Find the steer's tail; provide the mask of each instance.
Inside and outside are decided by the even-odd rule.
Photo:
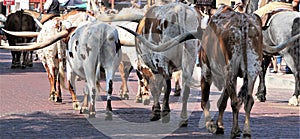
[[[63,42],[58,41],[60,42],[57,42],[62,44],[58,45],[62,47],[58,47],[58,57],[59,63],[58,67],[59,69],[58,73],[59,71],[58,76],[59,84],[63,89],[67,89],[66,85],[65,84],[65,74],[66,60],[66,56],[65,52],[66,50],[66,46],[61,43]]]
[[[64,63],[65,60],[61,61],[59,63],[59,74],[58,78],[60,79],[58,79],[60,83],[60,85],[63,89],[67,89],[66,85],[65,84],[65,72],[64,71],[65,67],[64,69],[65,65],[64,67],[65,63],[64,65],[65,61]]]

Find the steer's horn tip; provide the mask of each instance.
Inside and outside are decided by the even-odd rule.
[[[125,27],[118,25],[117,26],[127,31],[135,36],[137,36],[139,35],[135,32]]]

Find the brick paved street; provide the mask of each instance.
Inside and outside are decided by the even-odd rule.
[[[113,121],[106,121],[104,112],[106,104],[103,100],[105,99],[105,93],[100,91],[96,105],[96,118],[89,118],[72,109],[71,97],[67,90],[63,90],[63,103],[53,103],[48,101],[49,91],[49,85],[46,73],[40,61],[35,61],[33,68],[21,69],[10,69],[11,56],[9,51],[0,50],[0,139],[21,138],[43,138],[41,139],[50,138],[221,138],[229,138],[232,122],[232,116],[230,104],[229,102],[224,117],[225,135],[217,135],[208,133],[205,126],[202,110],[200,106],[200,89],[196,88],[192,89],[188,105],[189,113],[189,123],[188,127],[178,128],[178,124],[180,115],[181,103],[180,98],[174,97],[172,92],[170,97],[171,115],[171,120],[169,123],[153,122],[149,122],[151,112],[152,102],[146,106],[142,104],[134,102],[135,96],[137,89],[137,79],[134,73],[131,72],[129,82],[130,96],[130,100],[120,100],[118,94],[121,82],[119,73],[117,73],[115,79],[112,105],[113,109]],[[252,110],[251,119],[252,138],[257,139],[263,138],[272,139],[285,138],[300,139],[300,107],[288,106],[288,100],[291,96],[295,88],[288,86],[274,86],[268,86],[267,102],[264,103],[256,102]],[[216,103],[220,93],[214,86],[211,95],[211,115],[216,119],[217,108]],[[82,100],[83,81],[77,81],[78,100]],[[240,114],[239,123],[241,129],[243,128],[244,112],[242,107]],[[102,87],[104,88],[104,82],[101,82]]]

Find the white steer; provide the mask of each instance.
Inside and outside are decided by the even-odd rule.
[[[196,10],[186,5],[178,3],[171,3],[161,6],[153,6],[147,11],[144,17],[139,23],[136,33],[124,28],[131,33],[135,35],[138,40],[136,42],[136,50],[138,55],[138,59],[141,65],[138,69],[139,69],[148,83],[154,100],[154,104],[152,108],[152,114],[151,121],[159,120],[162,114],[163,120],[163,122],[168,122],[170,109],[169,106],[169,96],[171,89],[171,82],[170,80],[173,72],[182,70],[182,86],[183,96],[182,100],[183,102],[181,114],[182,121],[180,122],[180,126],[187,126],[188,121],[187,112],[187,101],[189,96],[190,90],[189,82],[191,78],[195,64],[196,54],[200,46],[199,40],[191,40],[178,45],[176,42],[182,42],[180,36],[184,36],[184,34],[198,31],[200,27],[201,17]],[[161,114],[161,109],[159,101],[160,94],[163,86],[164,81],[167,85],[162,108],[162,112]],[[197,33],[201,35],[201,32]]]
[[[67,78],[70,84],[70,89],[73,89],[75,92],[75,77],[78,76],[81,78],[86,80],[86,85],[84,91],[84,101],[80,112],[83,113],[89,112],[89,117],[95,117],[95,110],[96,92],[100,90],[98,87],[100,79],[100,70],[102,67],[105,71],[106,77],[107,109],[108,113],[112,111],[111,102],[111,98],[113,82],[113,78],[116,70],[117,70],[121,60],[122,53],[117,30],[113,27],[105,23],[96,21],[88,23],[77,28],[73,34],[72,33],[68,43],[67,60]],[[88,96],[89,98],[89,110],[88,108]]]

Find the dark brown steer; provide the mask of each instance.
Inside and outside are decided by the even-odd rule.
[[[228,6],[223,5],[218,10],[215,15],[212,16],[208,26],[204,32],[202,39],[202,46],[199,52],[202,71],[201,76],[201,85],[202,95],[201,106],[204,111],[205,119],[206,117],[206,126],[209,131],[215,133],[220,134],[224,134],[223,119],[224,111],[227,105],[227,101],[230,96],[231,100],[231,105],[233,113],[233,126],[231,132],[231,137],[233,138],[241,135],[241,131],[238,124],[238,119],[239,111],[243,103],[245,112],[244,137],[251,137],[250,128],[250,114],[254,101],[252,95],[255,81],[257,77],[261,72],[262,52],[263,47],[262,42],[262,36],[261,21],[257,16],[233,12],[233,9]],[[212,83],[220,90],[224,90],[218,102],[219,116],[215,125],[209,113],[209,101],[210,87]],[[236,88],[237,82],[237,77],[243,78],[243,84],[237,96]]]

